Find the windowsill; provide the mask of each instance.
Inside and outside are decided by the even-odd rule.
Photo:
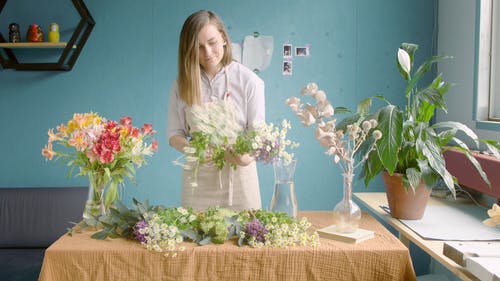
[[[478,129],[496,131],[500,131],[500,122],[490,121],[476,121],[476,128]]]

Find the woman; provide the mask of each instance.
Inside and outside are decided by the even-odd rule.
[[[191,131],[195,130],[190,119],[190,111],[192,106],[206,104],[215,99],[231,100],[230,104],[234,105],[238,122],[242,128],[249,128],[265,120],[264,82],[253,72],[241,64],[232,60],[230,39],[223,23],[217,15],[210,11],[202,10],[191,15],[185,21],[180,34],[178,70],[178,77],[171,90],[169,101],[167,134],[169,139],[169,144],[180,152],[189,145],[188,140]],[[211,206],[227,207],[236,210],[261,208],[261,202],[256,165],[254,159],[247,154],[236,156],[231,153],[225,153],[225,162],[238,165],[235,171],[228,164],[220,171],[212,165],[205,165],[199,168],[197,178],[197,187],[192,188],[189,179],[193,171],[183,170],[183,185],[181,202],[183,206],[192,207],[197,210],[203,210]]]

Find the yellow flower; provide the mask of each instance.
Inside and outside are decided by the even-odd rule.
[[[69,134],[71,134],[73,131],[81,129],[80,128],[78,122],[75,120],[73,119],[68,122],[66,132]]]

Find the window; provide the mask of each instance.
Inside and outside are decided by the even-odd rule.
[[[492,7],[492,33],[491,56],[491,72],[490,79],[489,120],[500,121],[500,54],[500,4],[498,0],[493,0]]]
[[[476,104],[476,112],[475,116],[477,121],[495,122],[500,122],[500,1],[496,0],[478,0],[479,6],[478,20],[479,26],[479,31],[477,62],[476,93],[477,97]]]

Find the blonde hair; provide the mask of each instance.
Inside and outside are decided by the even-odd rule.
[[[178,65],[178,75],[177,80],[180,98],[189,106],[201,103],[201,79],[199,59],[198,35],[202,28],[208,24],[212,24],[218,29],[226,43],[224,46],[224,53],[221,62],[224,66],[232,62],[231,42],[223,22],[218,15],[211,11],[205,10],[201,10],[189,16],[184,23],[180,34],[178,56],[179,56]]]

